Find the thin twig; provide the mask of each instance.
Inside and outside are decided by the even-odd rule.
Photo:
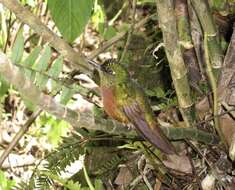
[[[19,141],[23,136],[31,125],[40,114],[42,111],[41,109],[37,109],[29,118],[26,122],[18,132],[15,136],[11,142],[2,154],[0,158],[0,168],[1,168],[3,163],[10,153],[12,151]]]
[[[47,42],[49,42],[51,46],[55,48],[62,55],[67,59],[72,62],[73,66],[83,72],[88,73],[92,70],[90,65],[88,65],[83,55],[78,52],[77,52],[67,43],[61,38],[51,31],[46,25],[42,23],[40,19],[31,12],[25,7],[24,7],[16,0],[0,0],[0,4],[1,3],[11,11],[24,23],[28,25],[39,35]]]
[[[214,176],[218,181],[221,186],[226,190],[227,190],[226,186],[219,175],[213,163],[209,162],[208,160],[203,154],[200,149],[201,148],[196,147],[198,146],[194,144],[187,140],[186,141],[190,146],[190,147],[194,149],[194,151],[198,153],[200,157],[204,159],[206,163],[210,168],[212,172],[212,173]]]
[[[93,59],[101,53],[103,52],[115,43],[122,39],[127,33],[128,32],[122,32],[118,34],[106,42],[100,47],[92,52],[88,57],[88,59]],[[139,22],[135,24],[134,30],[135,30],[141,27],[142,26],[152,18],[156,16],[156,14],[152,14],[152,15],[146,17]]]
[[[120,59],[119,62],[122,62],[128,49],[129,43],[130,45],[132,35],[135,27],[135,22],[136,6],[136,0],[133,0],[132,5],[132,23],[129,31],[128,32],[127,39],[125,44],[124,49],[123,51]]]
[[[11,28],[12,24],[13,22],[14,24],[14,19],[12,23],[12,13],[10,12],[8,25],[7,30],[7,34],[5,43],[3,48],[3,52],[6,53],[7,45],[8,45],[8,41],[10,38],[11,29],[12,27]],[[2,14],[4,14],[3,12]]]

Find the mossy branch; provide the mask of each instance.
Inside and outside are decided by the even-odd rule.
[[[205,59],[206,63],[207,73],[210,83],[213,94],[213,114],[214,116],[218,115],[219,111],[219,107],[217,87],[216,77],[214,75],[212,67],[209,56],[208,38],[208,34],[206,32],[204,35],[204,41],[205,55]],[[228,149],[228,145],[224,135],[221,128],[220,127],[219,117],[214,117],[214,125],[226,149]]]
[[[183,58],[180,45],[178,41],[178,35],[176,23],[175,13],[173,3],[173,1],[169,0],[156,0],[157,6],[157,10],[159,19],[159,23],[163,34],[163,41],[165,46],[165,50],[169,64],[173,81],[177,96],[182,115],[187,126],[192,126],[194,119],[194,112],[192,111],[193,103],[190,92],[190,88],[188,80],[188,73]]]
[[[219,34],[214,23],[210,8],[207,1],[205,0],[191,0],[192,3],[196,13],[198,17],[203,30],[207,35],[208,40],[207,41],[208,51],[208,55],[211,62],[212,68],[215,75],[216,83],[222,66],[223,56],[223,55],[221,47],[219,41]]]

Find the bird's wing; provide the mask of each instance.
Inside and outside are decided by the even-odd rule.
[[[165,153],[170,154],[175,154],[175,150],[173,146],[166,137],[156,123],[155,126],[149,126],[148,122],[146,120],[145,113],[141,109],[139,105],[135,100],[131,105],[125,106],[123,106],[123,110],[130,121],[132,123],[133,123],[136,128],[138,132],[140,132],[143,136],[145,138],[158,148]]]

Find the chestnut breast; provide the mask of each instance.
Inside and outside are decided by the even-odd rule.
[[[115,89],[111,87],[101,87],[101,92],[103,104],[105,112],[112,118],[120,122],[125,123],[129,123],[128,119],[127,118],[123,112],[120,108],[121,107],[118,107],[115,95]]]

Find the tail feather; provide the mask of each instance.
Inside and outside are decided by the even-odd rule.
[[[153,126],[149,126],[148,122],[145,119],[143,114],[141,114],[141,110],[137,108],[140,106],[133,105],[133,106],[124,107],[124,109],[123,109],[127,116],[131,123],[132,122],[133,123],[138,132],[140,132],[145,139],[149,141],[155,146],[165,153],[168,154],[176,154],[175,148],[174,147],[163,133],[162,131],[157,125]]]

